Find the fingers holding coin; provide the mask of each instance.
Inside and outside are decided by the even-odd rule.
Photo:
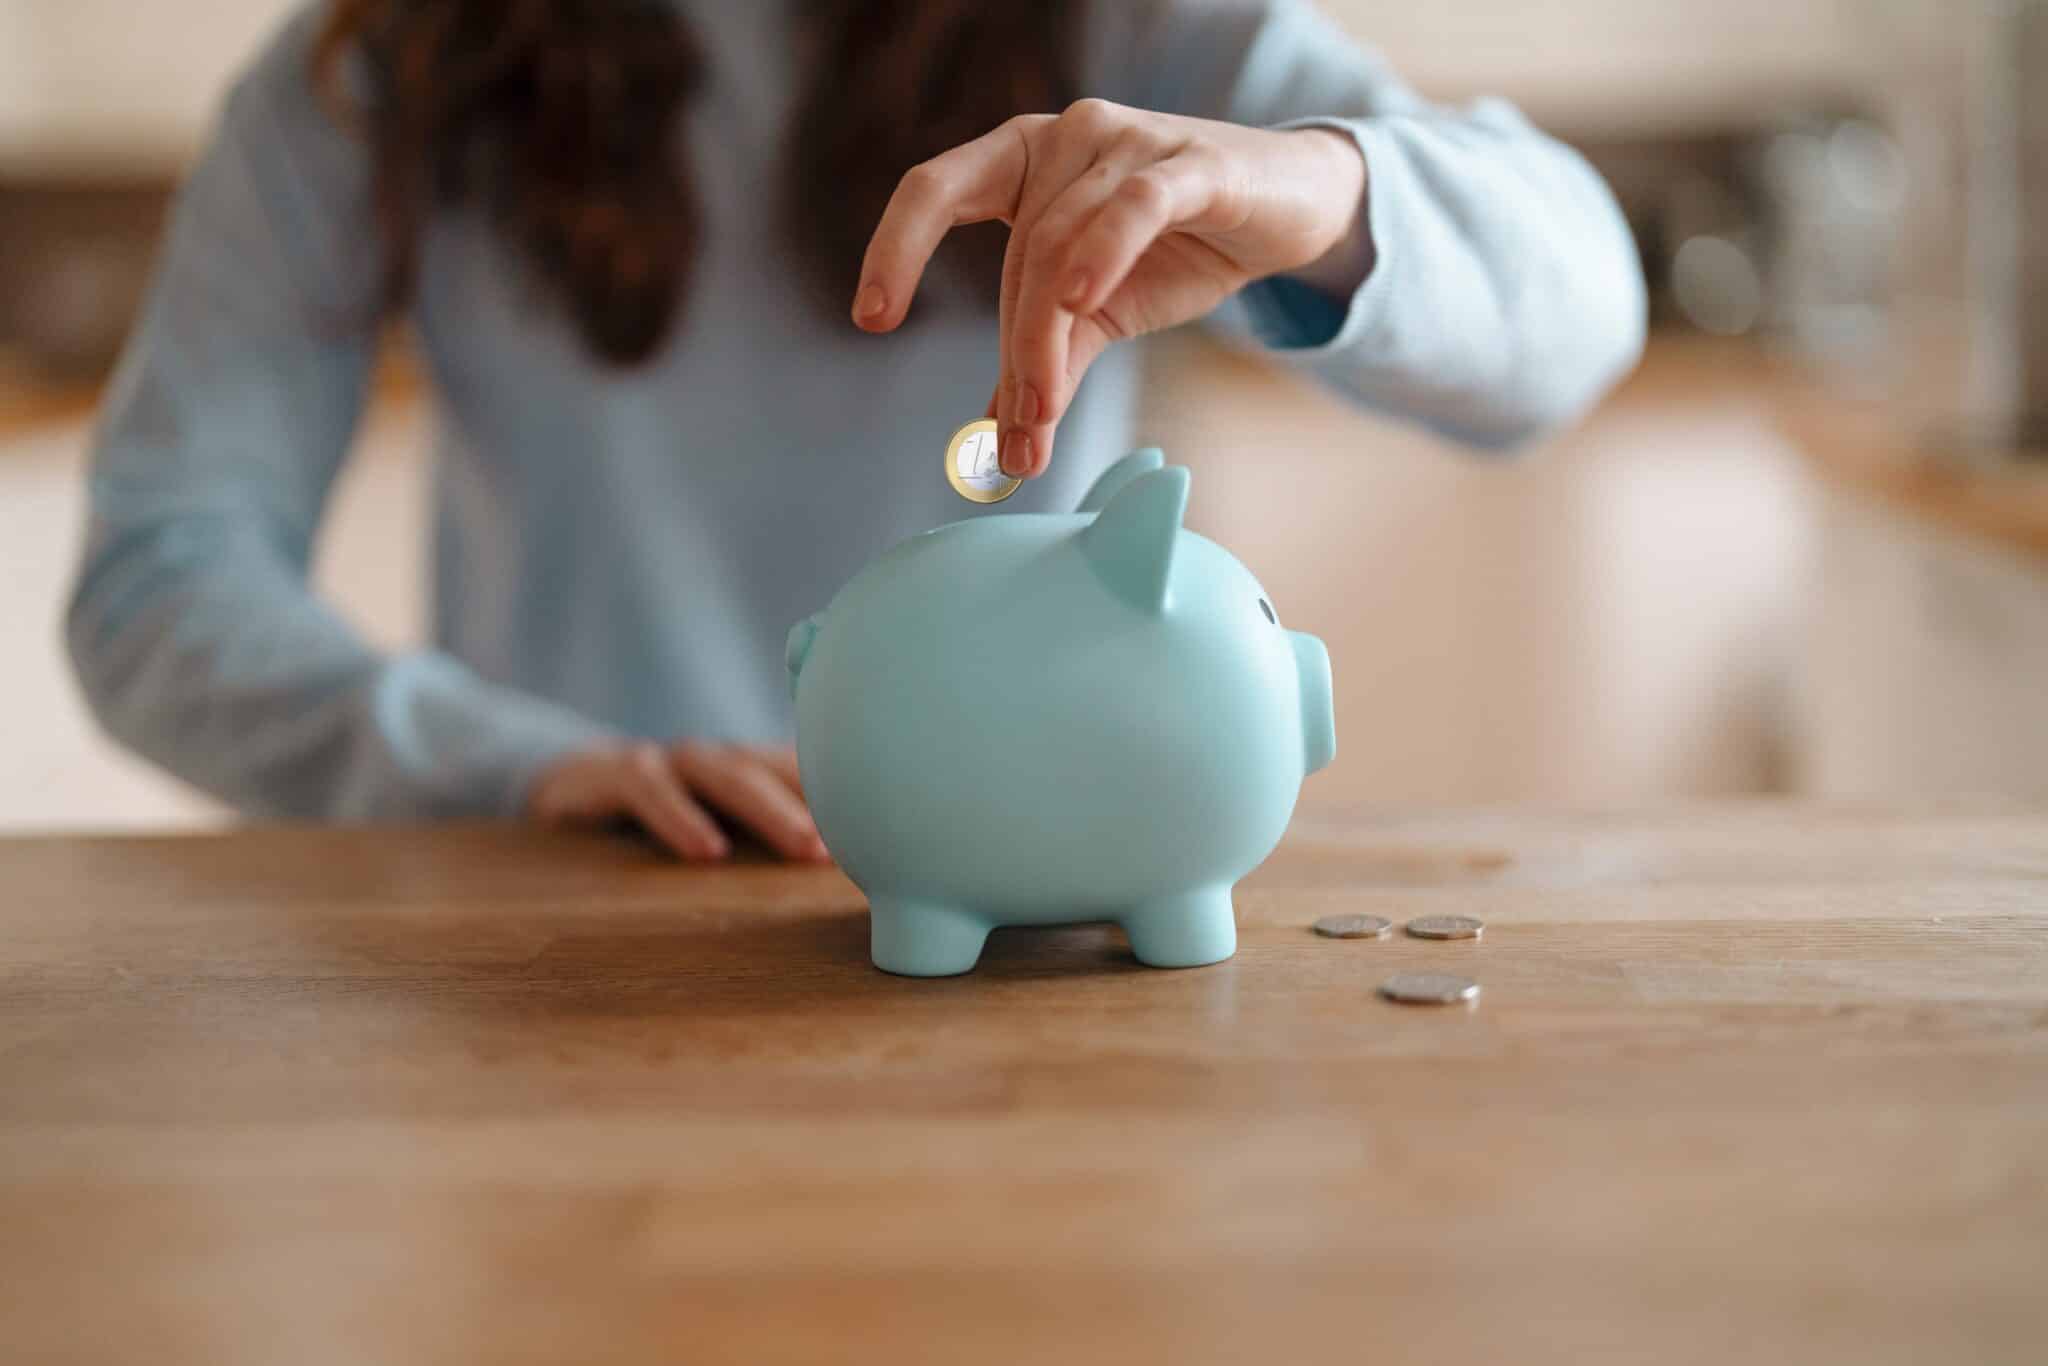
[[[1031,478],[1048,468],[1057,429],[1085,372],[1113,341],[1200,317],[1250,279],[1293,263],[1284,246],[1246,251],[1236,239],[1251,215],[1246,187],[1258,183],[1250,158],[1274,153],[1279,135],[1082,99],[1058,116],[1023,116],[915,168],[900,182],[869,245],[853,309],[858,326],[884,332],[899,325],[937,244],[955,226],[998,218],[1011,226],[999,301],[1000,372],[989,414],[996,422],[999,468],[1012,477]]]
[[[1166,141],[1143,114],[1098,101],[1082,101],[1039,136],[1054,149],[1044,181],[1027,193],[1007,247],[1001,325],[1004,349],[1001,391],[1008,395],[1008,407],[998,407],[1007,457],[1012,443],[1023,445],[1023,454],[1004,468],[1027,476],[1048,467],[1057,424],[1065,414],[1080,378],[1111,340],[1100,324],[1070,307],[1074,277],[1090,264],[1076,259],[1072,248],[1083,229],[1145,166],[1157,160]]]

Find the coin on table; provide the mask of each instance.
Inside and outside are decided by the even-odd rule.
[[[1432,915],[1417,918],[1408,922],[1404,928],[1409,935],[1420,938],[1437,940],[1478,939],[1484,932],[1484,923],[1475,917],[1460,915]]]
[[[1379,916],[1363,914],[1326,915],[1313,923],[1313,930],[1319,935],[1335,938],[1383,938],[1391,931],[1391,921]]]
[[[953,435],[946,448],[945,469],[948,482],[960,496],[972,502],[990,504],[1001,501],[1016,491],[1023,481],[1004,473],[998,464],[997,423],[989,418],[967,423]]]
[[[1380,985],[1379,992],[1389,1000],[1406,1004],[1455,1004],[1476,1001],[1480,992],[1479,984],[1471,979],[1448,974],[1422,972],[1395,974]]]

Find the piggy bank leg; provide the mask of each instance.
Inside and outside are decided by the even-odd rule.
[[[922,977],[962,974],[975,967],[991,928],[987,922],[971,913],[950,906],[880,897],[871,899],[871,957],[875,966],[893,974]]]
[[[1180,893],[1141,904],[1119,918],[1138,960],[1153,967],[1190,967],[1216,963],[1232,956],[1237,945],[1231,891],[1228,885]]]

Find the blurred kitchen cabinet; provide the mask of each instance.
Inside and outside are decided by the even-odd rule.
[[[97,381],[117,356],[146,290],[170,193],[169,183],[13,183],[0,181],[0,345],[21,368],[46,383]]]
[[[1847,799],[1983,796],[2037,800],[2048,796],[2048,478],[2021,467],[1992,472],[1954,462],[1930,467],[1922,450],[1887,446],[1846,413],[1823,428],[1809,410],[1793,419],[1818,476],[1814,571],[1797,654],[1793,773],[1802,792]]]
[[[1794,770],[1800,790],[1823,797],[1853,799],[1960,797],[2048,798],[2048,561],[1919,521],[1850,491],[1832,490],[1822,500],[1810,626],[1801,639]]]

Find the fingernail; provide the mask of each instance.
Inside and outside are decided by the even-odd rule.
[[[1031,463],[1029,435],[1019,430],[1013,430],[1003,442],[999,462],[1004,473],[1013,477],[1023,477],[1029,470]]]
[[[1078,307],[1088,294],[1091,286],[1091,276],[1084,270],[1075,273],[1071,279],[1064,298],[1064,305],[1070,309]]]
[[[855,316],[859,318],[871,318],[883,313],[886,302],[884,292],[878,284],[869,283],[861,289],[856,303]]]
[[[808,856],[813,859],[821,861],[829,858],[829,851],[821,838],[814,836],[807,844],[806,849]]]
[[[1040,399],[1034,387],[1029,382],[1020,382],[1017,389],[1014,418],[1020,425],[1029,425],[1037,423],[1040,419],[1041,409]]]
[[[700,857],[709,860],[717,860],[726,858],[730,852],[729,842],[719,837],[712,837],[704,842]]]

